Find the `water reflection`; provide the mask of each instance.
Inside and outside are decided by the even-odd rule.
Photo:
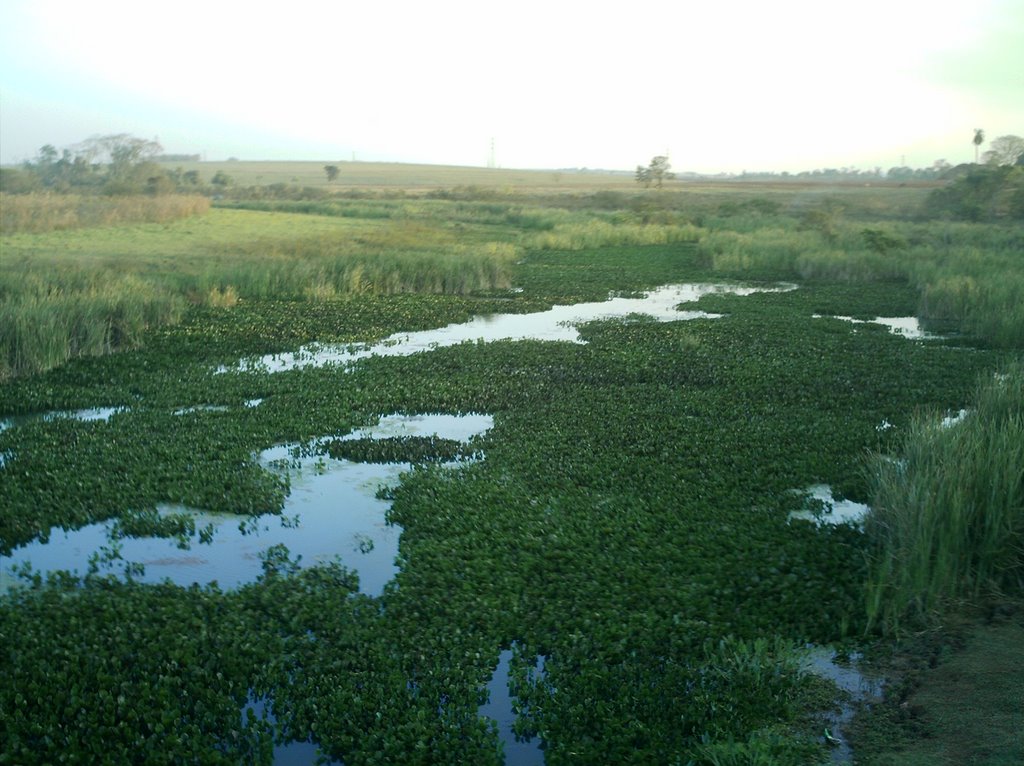
[[[84,421],[107,421],[113,415],[120,412],[126,411],[126,407],[103,407],[64,411],[55,411],[14,416],[0,419],[0,431],[40,420],[50,421],[62,418]]]
[[[701,318],[717,318],[723,315],[699,311],[680,311],[675,307],[711,294],[732,294],[744,296],[760,292],[780,292],[796,289],[796,285],[751,286],[703,283],[665,285],[647,293],[642,297],[612,297],[605,301],[555,306],[545,311],[526,314],[500,314],[476,317],[469,321],[431,330],[395,334],[375,344],[306,346],[294,353],[268,355],[256,360],[245,360],[240,363],[241,370],[277,372],[299,368],[323,366],[330,364],[346,365],[371,356],[402,356],[473,341],[529,340],[582,342],[576,325],[595,320],[621,318],[634,314],[648,315],[659,321],[691,320]]]
[[[841,500],[834,497],[830,486],[821,484],[812,486],[803,492],[806,497],[805,508],[790,513],[789,519],[801,519],[811,521],[819,525],[829,524],[834,525],[846,523],[860,526],[869,510],[869,506],[846,499]]]
[[[888,327],[891,333],[910,339],[929,340],[941,339],[943,336],[926,331],[921,327],[920,322],[916,317],[879,317],[869,320],[860,320],[849,316],[812,314],[812,318],[832,318],[856,324],[878,324]]]
[[[379,487],[397,483],[400,474],[411,467],[408,463],[368,464],[335,459],[298,449],[301,445],[283,445],[262,452],[258,458],[266,468],[287,472],[292,487],[281,516],[269,515],[249,519],[231,514],[214,514],[168,505],[157,508],[162,514],[187,513],[194,515],[196,530],[213,524],[212,541],[202,544],[194,537],[188,550],[181,550],[176,540],[161,538],[136,538],[110,539],[115,520],[94,524],[72,531],[54,530],[48,543],[38,541],[17,549],[8,557],[0,557],[0,590],[7,590],[16,579],[10,574],[11,567],[30,563],[34,571],[44,573],[60,569],[86,574],[91,558],[98,550],[111,570],[131,561],[144,565],[144,573],[136,578],[148,583],[168,580],[181,585],[216,583],[229,589],[254,580],[263,572],[260,554],[272,545],[285,544],[292,559],[300,555],[304,566],[339,558],[345,566],[358,572],[361,592],[377,597],[397,572],[396,559],[401,528],[384,521],[390,502],[376,497]],[[356,431],[341,438],[393,438],[403,436],[434,436],[466,442],[493,427],[493,418],[483,414],[463,415],[438,414],[383,417],[377,426]]]
[[[497,725],[499,737],[503,744],[505,766],[542,766],[545,760],[540,738],[534,737],[527,740],[518,739],[513,730],[516,714],[513,709],[514,698],[510,695],[509,682],[510,663],[513,655],[511,648],[500,652],[498,665],[487,687],[489,701],[479,708],[479,715],[494,720]],[[544,658],[540,657],[537,672],[543,676],[544,670]]]
[[[826,718],[832,741],[831,762],[838,764],[853,763],[853,754],[845,738],[844,729],[852,719],[858,705],[863,702],[875,701],[881,698],[884,682],[882,678],[870,674],[858,667],[860,655],[855,653],[841,661],[839,655],[829,647],[813,646],[809,648],[803,670],[833,681],[844,694],[838,711],[827,711]]]
[[[320,747],[311,741],[299,742],[292,741],[284,743],[275,743],[273,747],[273,766],[343,766],[342,762],[335,760],[328,760],[321,753]],[[277,720],[273,713],[269,710],[266,698],[257,698],[250,694],[250,698],[242,712],[242,724],[246,724],[251,716],[257,720],[262,719],[275,726]]]

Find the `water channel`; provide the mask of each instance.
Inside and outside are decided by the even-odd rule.
[[[853,764],[853,753],[847,741],[844,729],[848,726],[860,704],[877,702],[881,699],[884,685],[884,679],[869,672],[860,666],[861,655],[855,653],[843,658],[834,650],[826,646],[809,646],[803,666],[804,671],[832,681],[844,693],[838,709],[827,714],[826,718],[831,747],[831,763],[836,764]]]
[[[582,342],[576,326],[589,321],[619,318],[641,313],[661,321],[676,321],[719,317],[723,315],[694,310],[681,312],[676,308],[679,304],[697,301],[704,295],[719,294],[749,295],[761,292],[784,292],[795,289],[797,285],[751,286],[706,283],[664,285],[640,297],[612,297],[604,301],[555,306],[545,311],[526,314],[499,314],[475,317],[469,321],[431,330],[395,334],[375,344],[307,346],[294,353],[276,354],[241,361],[239,367],[244,371],[261,371],[278,372],[298,368],[330,365],[346,365],[371,356],[402,356],[472,341],[530,340]]]

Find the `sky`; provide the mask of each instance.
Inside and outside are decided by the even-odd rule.
[[[1024,0],[857,0],[718,0],[714,3],[642,0],[602,4],[587,0],[299,0],[270,4],[221,0],[4,0],[0,5],[0,163],[30,160],[44,143],[63,148],[95,135],[125,133],[159,141],[167,153],[199,154],[206,160],[388,161],[519,168],[596,168],[628,170],[666,153],[677,172],[801,171],[822,168],[928,167],[941,158],[953,164],[974,161],[974,128],[983,128],[988,139],[1007,134],[1024,135]]]

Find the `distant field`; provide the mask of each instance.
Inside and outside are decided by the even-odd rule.
[[[529,189],[569,189],[636,188],[632,174],[603,171],[551,170],[516,170],[453,166],[323,160],[302,162],[288,161],[244,161],[165,163],[169,166],[198,171],[206,183],[219,171],[228,174],[237,185],[265,185],[280,183],[339,189],[376,188],[422,190],[460,186],[479,186],[492,188]],[[334,183],[328,183],[323,166],[331,164],[338,165],[340,173]]]
[[[169,167],[197,171],[206,183],[219,171],[228,174],[236,185],[247,186],[280,183],[345,190],[356,189],[380,189],[418,191],[466,186],[473,186],[514,193],[549,192],[640,191],[631,171],[572,169],[513,169],[395,163],[325,160],[321,161],[241,161],[165,163]],[[916,183],[908,185],[887,182],[863,183],[830,183],[802,180],[743,181],[727,179],[686,179],[666,183],[665,191],[682,189],[716,194],[743,192],[757,194],[792,193],[810,189],[819,190],[827,188],[830,194],[857,194],[859,189],[872,188],[875,195],[883,188],[891,195],[920,197],[935,184]],[[332,184],[327,181],[324,165],[338,165],[339,175]]]

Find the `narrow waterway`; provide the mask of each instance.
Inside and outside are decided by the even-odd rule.
[[[258,359],[242,360],[239,365],[240,370],[278,372],[298,368],[331,365],[346,365],[371,356],[402,356],[473,341],[529,340],[582,342],[576,326],[594,320],[621,318],[634,314],[643,314],[661,321],[690,320],[723,316],[702,311],[680,311],[675,307],[711,294],[733,294],[743,296],[761,292],[783,292],[796,289],[796,285],[752,286],[707,283],[665,285],[647,293],[642,297],[612,297],[605,301],[555,306],[545,311],[526,314],[500,314],[476,317],[469,321],[431,330],[395,334],[375,344],[333,345],[311,345],[292,353],[267,355]]]
[[[829,743],[831,747],[831,762],[835,764],[853,764],[853,753],[847,741],[845,731],[860,704],[877,701],[881,698],[885,680],[859,668],[860,655],[855,653],[843,659],[832,649],[826,646],[811,646],[804,663],[804,671],[833,681],[844,694],[838,709],[827,713]]]
[[[514,709],[515,698],[511,694],[509,684],[510,664],[513,654],[511,649],[501,650],[497,667],[487,686],[488,702],[479,708],[479,714],[494,721],[503,747],[505,766],[543,766],[545,759],[541,739],[537,737],[522,739],[517,737],[513,728],[517,715]],[[535,672],[542,676],[544,672],[544,657],[539,657]]]

